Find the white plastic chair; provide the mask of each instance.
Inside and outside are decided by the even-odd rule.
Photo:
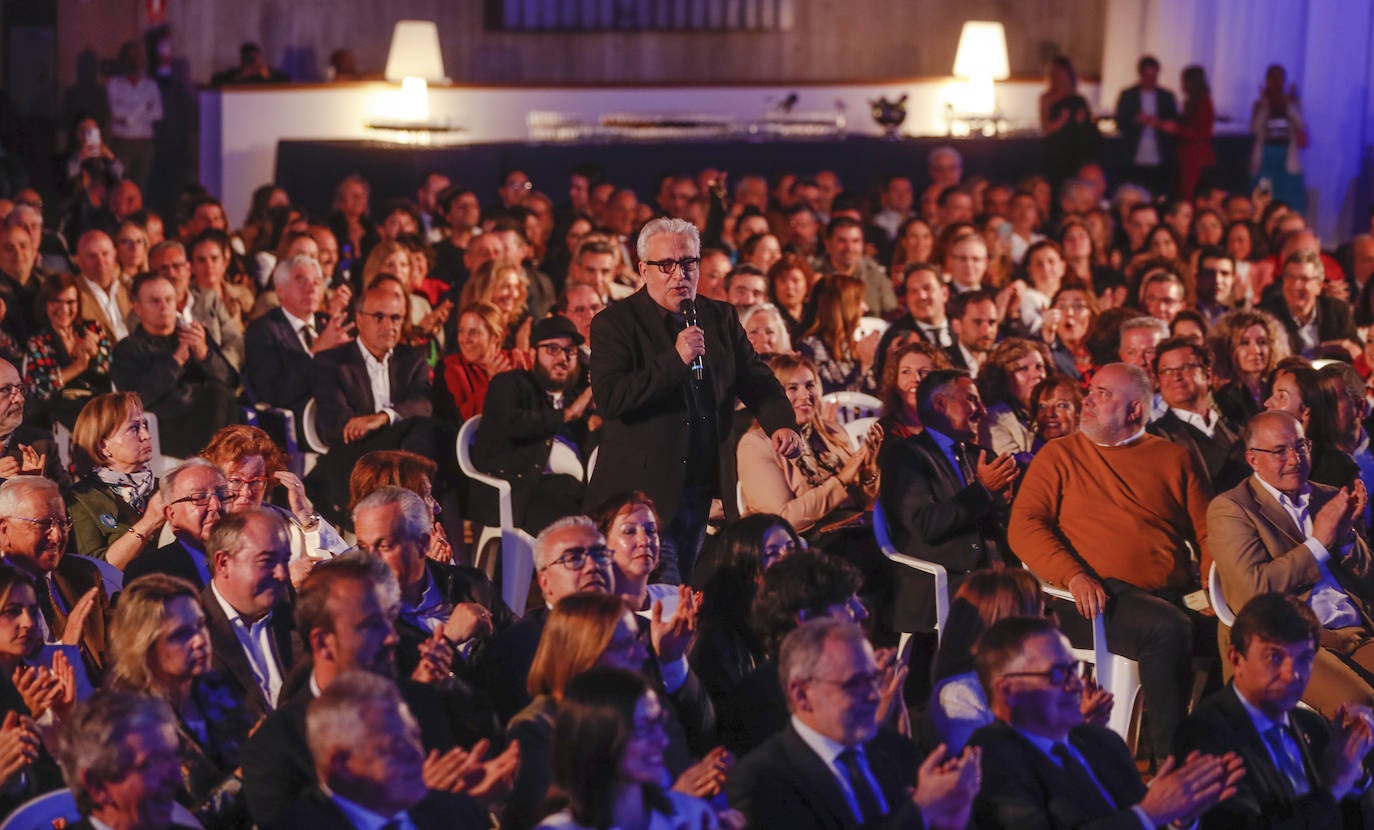
[[[326,454],[329,450],[329,444],[320,437],[317,428],[317,402],[312,398],[305,406],[302,413],[302,430],[310,449],[319,454]]]
[[[879,317],[865,316],[860,319],[854,334],[854,340],[857,342],[862,340],[869,335],[876,332],[881,333],[886,331],[890,325],[887,321]]]
[[[547,464],[550,473],[555,474],[569,475],[581,482],[585,481],[586,473],[582,462],[575,451],[565,443],[555,440],[552,444]]]
[[[863,418],[880,416],[883,404],[881,400],[873,396],[864,393],[848,391],[828,393],[822,397],[822,403],[831,404],[838,406],[838,419],[842,425],[851,421]]]
[[[60,789],[31,799],[18,807],[0,825],[0,830],[51,830],[56,819],[64,819],[69,823],[74,823],[82,819],[70,789]],[[172,816],[173,824],[191,828],[202,828],[201,823],[182,805],[174,803]]]
[[[144,412],[148,425],[152,448],[152,453],[149,466],[155,477],[160,479],[164,474],[182,463],[185,460],[163,455],[161,448],[159,422],[155,413],[145,408]]]
[[[870,416],[853,420],[843,424],[845,430],[848,434],[850,439],[851,448],[856,449],[860,446],[864,437],[872,426],[878,421],[877,417]]]
[[[1138,731],[1137,721],[1134,716],[1140,689],[1139,664],[1135,661],[1109,651],[1103,615],[1099,612],[1092,620],[1092,635],[1093,643],[1091,649],[1071,649],[1075,659],[1093,664],[1097,684],[1111,693],[1114,699],[1108,727],[1122,737],[1134,751],[1136,741],[1133,733]],[[1042,591],[1048,596],[1073,603],[1075,598],[1068,590],[1048,585],[1042,583]]]
[[[942,565],[898,552],[893,545],[890,538],[881,501],[874,501],[872,518],[875,537],[884,555],[893,562],[933,576],[935,582],[936,624],[937,644],[945,632],[950,603],[947,569]],[[911,637],[914,632],[900,632],[899,643],[899,654],[903,654]]]
[[[464,422],[460,428],[456,442],[457,459],[461,471],[473,480],[497,489],[499,526],[495,528],[485,527],[478,539],[477,548],[480,555],[492,539],[499,539],[501,547],[500,561],[502,594],[508,606],[518,615],[523,611],[533,573],[533,537],[514,526],[511,487],[508,481],[478,470],[471,461],[470,452],[482,415],[477,415]],[[486,568],[489,574],[494,569]]]
[[[1208,594],[1214,612],[1219,622],[1223,625],[1230,627],[1234,625],[1235,615],[1224,596],[1220,576],[1214,561],[1210,566],[1208,576]]]

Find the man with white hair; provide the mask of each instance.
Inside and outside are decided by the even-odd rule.
[[[125,581],[129,582],[147,573],[158,572],[185,579],[201,590],[211,581],[211,564],[208,547],[210,536],[231,496],[225,474],[216,465],[196,456],[168,472],[162,479],[162,490],[167,494],[164,509],[167,523],[176,536],[173,541],[153,551],[140,554],[125,568]]]
[[[42,475],[57,482],[64,489],[71,486],[71,477],[62,464],[51,430],[31,426],[24,424],[26,391],[18,369],[8,361],[0,359],[0,481],[19,475]]]
[[[755,353],[729,304],[695,296],[700,270],[700,237],[694,225],[680,219],[658,218],[647,223],[638,234],[639,273],[645,285],[632,296],[607,308],[593,320],[592,389],[604,422],[600,458],[586,491],[584,503],[594,505],[617,493],[643,489],[656,503],[663,532],[663,583],[687,582],[704,536],[711,497],[733,492],[733,485],[720,482],[721,454],[735,450],[720,439],[728,432],[737,398],[754,414],[781,453],[793,458],[803,449],[792,408],[775,376]]]
[[[300,422],[305,404],[311,399],[314,355],[354,339],[345,312],[330,316],[322,312],[326,281],[318,261],[306,255],[296,255],[277,263],[271,278],[282,305],[250,323],[245,334],[246,355],[244,369],[245,386],[253,400],[293,411]]]

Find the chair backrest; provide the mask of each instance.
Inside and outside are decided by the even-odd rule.
[[[318,453],[327,453],[330,445],[322,439],[317,430],[317,402],[312,398],[306,404],[302,413],[302,430],[311,449]]]
[[[892,544],[881,500],[875,500],[873,509],[872,518],[875,539],[878,543],[883,554],[892,562],[930,575],[934,581],[934,590],[936,605],[936,626],[937,640],[942,638],[946,628],[950,604],[950,597],[948,585],[948,572],[942,565],[898,552]]]
[[[514,527],[510,484],[505,480],[478,470],[473,464],[470,454],[471,447],[475,439],[482,416],[476,415],[464,422],[460,427],[456,441],[456,451],[458,463],[461,471],[470,478],[494,488],[498,491],[498,507],[500,518],[500,525],[504,531]]]
[[[585,480],[585,469],[577,453],[568,444],[555,440],[552,444],[547,464],[550,473],[555,474],[568,475],[581,482]]]
[[[1224,596],[1220,576],[1214,561],[1209,568],[1208,579],[1208,591],[1210,602],[1219,622],[1229,627],[1234,624],[1235,615]]]
[[[848,391],[840,391],[824,395],[822,399],[823,403],[836,405],[838,409],[838,419],[842,425],[856,419],[880,416],[883,404],[879,398],[864,393]]]
[[[879,317],[865,316],[860,319],[854,334],[854,339],[856,342],[861,340],[873,333],[881,333],[886,331],[890,326],[889,322]]]
[[[503,599],[516,616],[523,615],[534,575],[534,565],[533,552],[535,539],[526,532],[517,528],[502,530],[501,588]]]
[[[746,505],[743,485],[742,481],[736,481],[736,492],[737,508],[738,512],[741,517],[747,515],[746,510]]]
[[[868,417],[855,419],[843,424],[845,430],[848,434],[850,439],[851,448],[856,449],[860,446],[863,439],[869,430],[878,420],[878,417]]]
[[[148,425],[152,451],[149,466],[155,477],[160,479],[165,473],[179,464],[180,460],[171,458],[163,455],[161,449],[159,420],[155,413],[145,408],[144,412]]]

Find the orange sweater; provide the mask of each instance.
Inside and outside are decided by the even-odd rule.
[[[1012,550],[1041,579],[1064,587],[1078,572],[1122,580],[1149,592],[1167,588],[1189,592],[1198,586],[1185,542],[1194,542],[1200,549],[1204,574],[1211,558],[1206,551],[1206,515],[1209,498],[1204,475],[1188,451],[1169,441],[1148,435],[1126,446],[1098,447],[1081,433],[1049,442],[1031,463],[1014,501],[1008,538]]]

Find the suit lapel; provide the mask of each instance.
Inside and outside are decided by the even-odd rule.
[[[1246,777],[1251,779],[1253,788],[1265,794],[1260,801],[1268,800],[1268,795],[1272,794],[1280,801],[1290,802],[1295,798],[1292,786],[1286,776],[1278,770],[1273,761],[1268,747],[1236,695],[1234,687],[1228,685],[1217,702],[1219,711],[1230,727],[1231,732],[1239,741],[1239,749],[1246,762]]]
[[[344,367],[351,374],[353,383],[358,390],[356,399],[358,403],[357,410],[360,414],[371,414],[377,411],[376,402],[373,394],[370,380],[364,358],[361,353],[357,353],[356,359],[347,362]]]
[[[208,586],[202,594],[207,623],[210,630],[213,650],[226,669],[244,690],[245,697],[251,701],[251,705],[266,712],[269,708],[258,684],[253,671],[229,620]]]
[[[931,467],[942,482],[945,490],[946,495],[956,493],[964,488],[961,477],[951,464],[947,456],[926,430],[911,438],[914,448],[926,456]]]
[[[1264,487],[1258,484],[1252,479],[1247,479],[1246,484],[1259,510],[1259,514],[1278,531],[1284,535],[1293,546],[1304,542],[1306,534],[1296,524],[1292,517]],[[1316,509],[1315,498],[1309,502],[1309,510],[1314,513]]]
[[[817,800],[817,805],[825,814],[817,816],[819,826],[849,827],[855,825],[855,819],[833,772],[800,737],[790,723],[782,732],[781,741],[786,760],[793,765],[799,780],[808,792],[814,793]],[[819,824],[821,818],[830,820],[825,824]]]

